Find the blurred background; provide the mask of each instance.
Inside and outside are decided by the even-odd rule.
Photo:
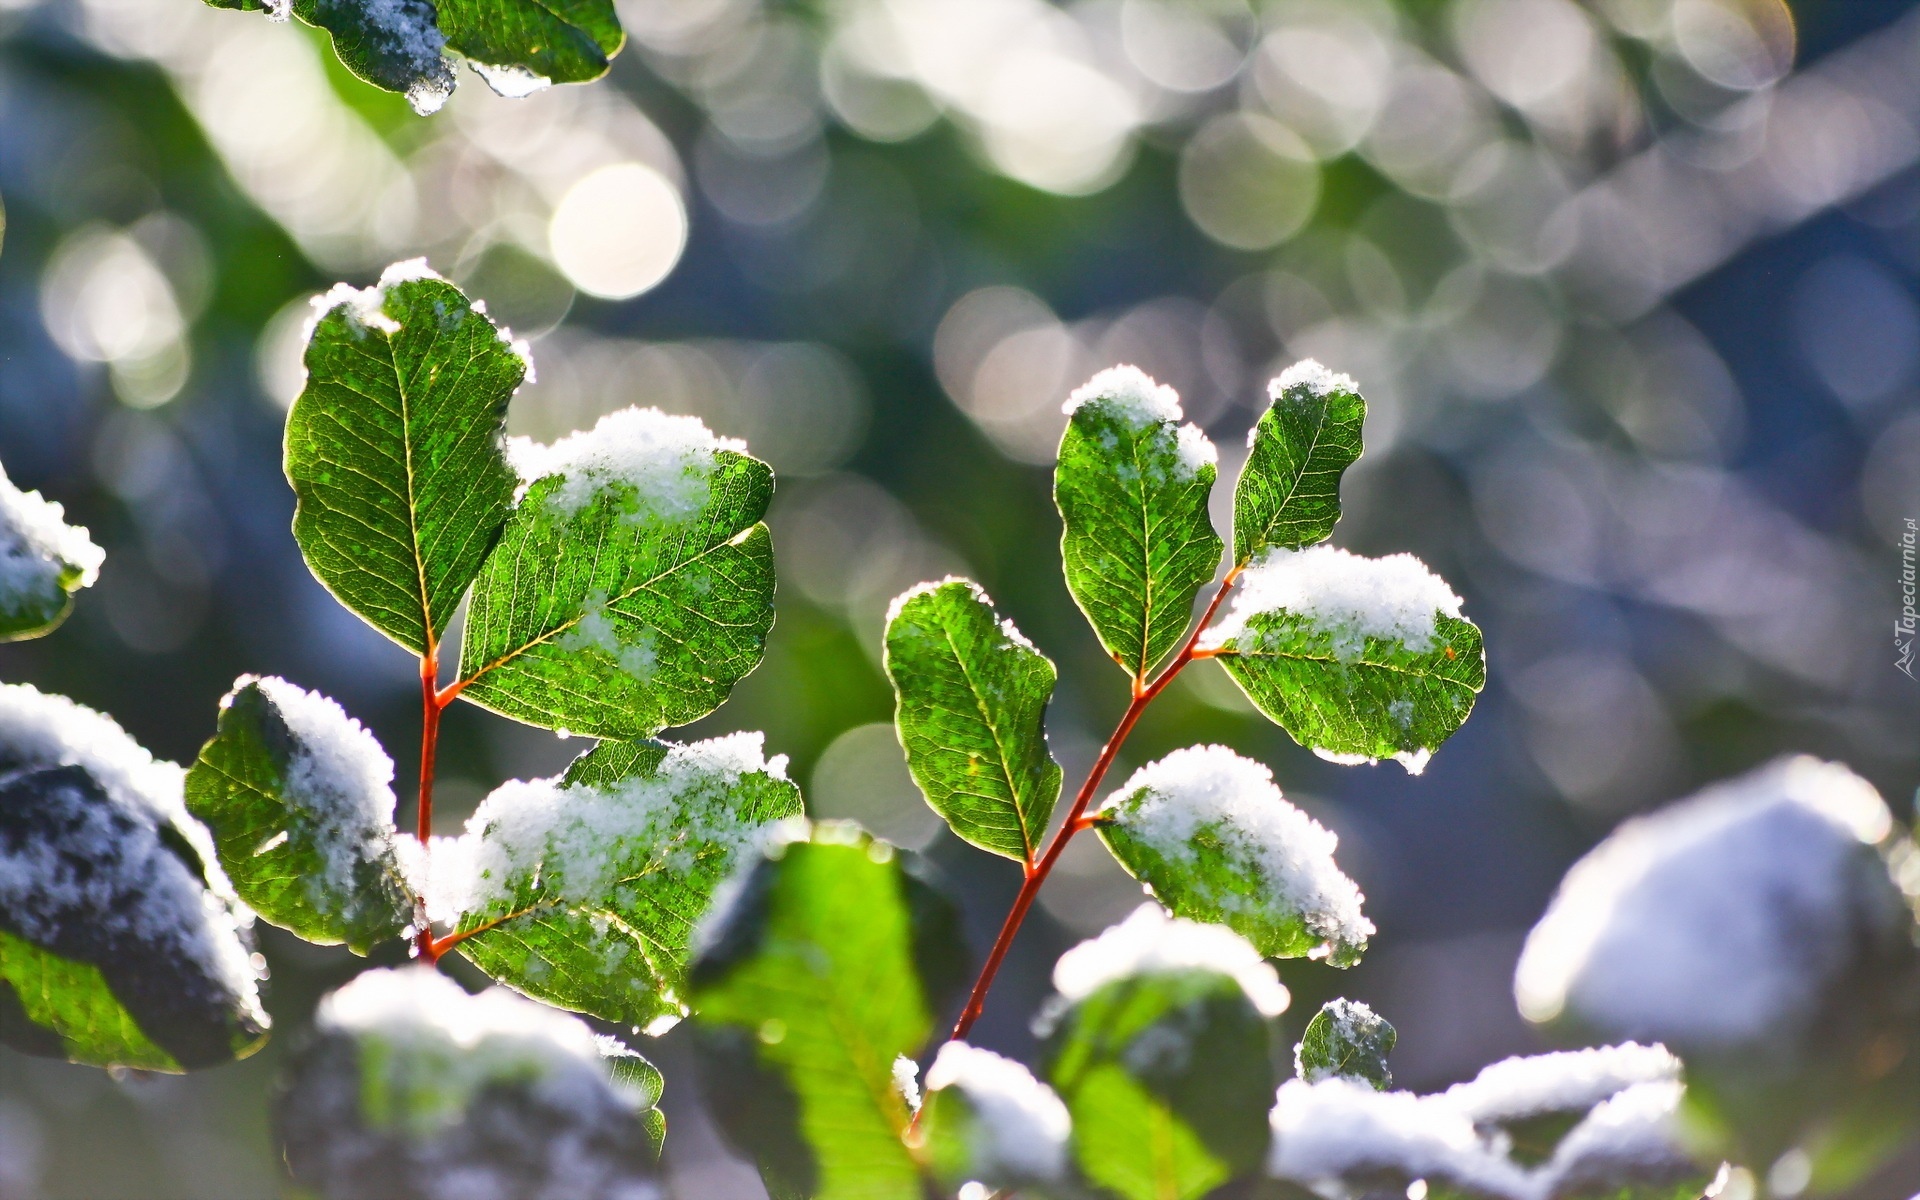
[[[764,728],[821,815],[856,817],[942,866],[984,948],[1019,880],[1015,866],[957,844],[915,796],[893,738],[878,641],[888,599],[920,579],[970,573],[1062,667],[1049,736],[1074,783],[1128,698],[1061,583],[1049,474],[1065,393],[1101,366],[1131,361],[1177,389],[1234,474],[1272,373],[1306,355],[1357,377],[1370,401],[1367,456],[1347,476],[1339,544],[1368,553],[1415,551],[1449,579],[1487,635],[1490,683],[1473,718],[1422,776],[1319,762],[1254,713],[1210,663],[1188,672],[1142,722],[1113,778],[1178,745],[1217,740],[1270,763],[1286,793],[1335,830],[1381,933],[1357,970],[1286,964],[1296,1026],[1332,993],[1366,999],[1400,1028],[1399,1082],[1427,1090],[1537,1044],[1511,1003],[1512,963],[1566,865],[1620,819],[1791,749],[1847,761],[1909,818],[1920,773],[1920,686],[1894,669],[1900,528],[1920,512],[1920,10],[1891,0],[622,0],[629,42],[607,81],[503,101],[473,77],[430,119],[347,75],[317,32],[182,0],[0,0],[0,459],[16,482],[62,501],[109,557],[59,634],[0,650],[0,673],[102,708],[163,757],[190,759],[236,674],[269,671],[331,694],[383,736],[409,790],[419,721],[413,661],[331,600],[298,558],[278,446],[312,294],[420,254],[532,342],[539,375],[512,403],[511,431],[549,439],[631,403],[696,414],[774,463],[781,608],[765,664],[688,737]],[[261,1099],[316,999],[363,963],[261,927],[278,1036],[256,1059],[189,1078],[128,1079],[0,1050],[0,1197],[253,1198],[281,1192]],[[995,993],[977,1040],[1022,1057],[1054,956],[1142,900],[1093,839],[1081,839],[1049,885]],[[581,746],[459,705],[446,720],[438,801],[452,826],[499,780],[556,772]],[[678,1034],[641,1047],[668,1072],[669,1167],[682,1200],[751,1200],[764,1194],[708,1123]],[[1920,1186],[1920,1162],[1904,1163],[1861,1193],[1904,1198]]]

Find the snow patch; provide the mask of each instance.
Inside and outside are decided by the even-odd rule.
[[[1236,874],[1251,877],[1258,885],[1255,895],[1208,887],[1198,878],[1189,883],[1204,902],[1226,913],[1256,915],[1278,922],[1298,913],[1311,933],[1329,943],[1315,954],[1322,957],[1339,947],[1364,944],[1375,928],[1362,913],[1362,893],[1334,862],[1338,837],[1284,799],[1267,767],[1218,745],[1183,748],[1136,771],[1103,807],[1103,814],[1170,862],[1190,867],[1200,861],[1202,835],[1209,841],[1208,851],[1228,858]]]
[[[1551,1159],[1539,1170],[1540,1194],[1550,1196],[1614,1194],[1628,1181],[1653,1183],[1672,1182],[1702,1174],[1683,1147],[1679,1111],[1685,1087],[1676,1080],[1636,1083],[1601,1102],[1558,1143]]]
[[[1355,380],[1346,374],[1333,372],[1314,359],[1304,359],[1289,367],[1269,383],[1269,399],[1275,403],[1306,397],[1322,398],[1335,393],[1358,395],[1359,388]]]
[[[1431,1178],[1498,1196],[1528,1196],[1526,1172],[1491,1149],[1467,1117],[1441,1097],[1425,1097],[1406,1092],[1379,1092],[1365,1082],[1336,1077],[1313,1082],[1296,1079],[1281,1084],[1269,1119],[1274,1138],[1268,1161],[1269,1174],[1309,1185],[1332,1184],[1349,1176],[1387,1171],[1410,1179]]]
[[[431,920],[450,922],[511,897],[516,886],[536,877],[543,889],[569,902],[605,898],[624,864],[651,860],[667,871],[688,872],[702,854],[718,846],[731,864],[762,845],[781,822],[754,823],[741,818],[730,791],[745,775],[758,774],[785,781],[786,755],[763,758],[763,733],[744,732],[702,742],[672,747],[654,772],[621,781],[608,789],[563,784],[559,778],[509,782],[496,789],[479,806],[458,838],[434,838],[425,893]]]
[[[312,841],[322,856],[322,878],[310,881],[309,899],[325,912],[335,897],[352,896],[356,893],[356,870],[362,862],[379,859],[394,842],[393,764],[372,733],[328,697],[302,689],[280,678],[244,676],[236,684],[234,693],[253,683],[271,701],[293,736],[293,747],[283,782],[285,799],[311,821]],[[231,692],[221,706],[231,704]]]
[[[970,1171],[990,1179],[1054,1181],[1066,1178],[1067,1143],[1071,1128],[1070,1114],[1058,1095],[1018,1062],[956,1040],[944,1044],[927,1074],[926,1085],[930,1093],[955,1087],[966,1097],[976,1121],[970,1157]]]
[[[718,452],[746,452],[745,442],[714,436],[697,417],[668,415],[655,408],[628,407],[602,417],[591,430],[575,432],[548,446],[520,436],[506,439],[507,457],[523,480],[516,500],[534,481],[562,475],[562,483],[547,495],[546,504],[564,515],[573,515],[615,486],[630,488],[637,494],[638,507],[633,519],[680,523],[694,519],[707,505]]]
[[[1908,921],[1901,896],[1873,847],[1891,832],[1891,815],[1873,787],[1845,767],[1803,756],[1783,759],[1648,816],[1627,821],[1569,871],[1550,907],[1527,941],[1516,972],[1515,995],[1523,1015],[1541,1022],[1569,1013],[1584,1026],[1610,1036],[1659,1039],[1687,1055],[1699,1050],[1787,1050],[1809,1029],[1825,997],[1869,944],[1886,945]]]
[[[65,524],[63,505],[43,498],[39,492],[19,490],[0,467],[0,612],[58,611],[69,587],[87,587],[96,581],[105,552],[91,540],[86,528]]]
[[[1634,1085],[1678,1082],[1683,1066],[1664,1046],[1628,1044],[1510,1058],[1488,1065],[1472,1081],[1451,1086],[1443,1096],[1477,1125],[1497,1124],[1549,1113],[1584,1111]]]
[[[1261,634],[1248,628],[1251,620],[1284,612],[1302,618],[1330,640],[1332,653],[1340,662],[1355,662],[1364,653],[1368,639],[1391,640],[1415,654],[1431,650],[1438,635],[1437,616],[1460,617],[1462,600],[1417,558],[1405,553],[1371,559],[1325,544],[1300,551],[1272,548],[1243,572],[1228,615],[1200,638],[1202,648],[1215,649],[1230,645],[1241,650],[1258,650]]]
[[[1053,974],[1053,986],[1067,1002],[1078,1002],[1110,982],[1138,975],[1187,970],[1208,970],[1235,978],[1257,1010],[1269,1018],[1286,1010],[1290,997],[1274,969],[1245,938],[1226,927],[1171,917],[1156,902],[1141,905],[1125,920],[1067,951],[1057,962]]]

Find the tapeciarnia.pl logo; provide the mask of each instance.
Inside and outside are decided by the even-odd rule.
[[[1900,577],[1901,608],[1895,624],[1896,667],[1911,679],[1915,677],[1916,624],[1920,622],[1920,615],[1916,611],[1916,542],[1917,530],[1915,518],[1906,518],[1901,543],[1901,557],[1902,565]]]

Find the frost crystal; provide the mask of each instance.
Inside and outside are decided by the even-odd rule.
[[[732,864],[770,835],[775,826],[744,821],[734,807],[730,790],[745,775],[759,773],[784,781],[786,757],[762,758],[763,734],[745,732],[670,749],[657,769],[604,790],[553,779],[507,782],[488,796],[470,818],[461,837],[434,840],[426,895],[431,918],[449,922],[508,898],[531,878],[566,901],[605,900],[622,865],[654,861],[658,869],[685,872],[704,854],[718,848]]]
[[[1429,651],[1437,636],[1437,615],[1460,617],[1462,600],[1413,555],[1401,553],[1376,559],[1359,556],[1327,544],[1300,551],[1272,548],[1243,573],[1228,616],[1201,638],[1203,648],[1217,648],[1230,643],[1241,649],[1258,650],[1259,633],[1248,631],[1252,619],[1283,612],[1302,618],[1330,640],[1333,655],[1342,662],[1355,661],[1364,653],[1368,639],[1394,640],[1414,654]]]
[[[1270,1018],[1286,1010],[1290,997],[1274,969],[1246,939],[1226,927],[1171,917],[1156,903],[1141,904],[1127,919],[1067,951],[1057,962],[1053,974],[1053,986],[1067,1002],[1080,1001],[1110,982],[1142,974],[1188,970],[1208,970],[1235,978],[1257,1010]]]
[[[184,954],[246,1005],[259,1026],[268,1022],[258,1005],[256,974],[237,932],[250,917],[232,901],[232,888],[219,868],[210,835],[184,808],[182,767],[156,760],[107,716],[26,685],[0,685],[0,780],[46,768],[77,766],[99,785],[111,807],[90,804],[73,789],[50,790],[46,798],[59,838],[0,839],[0,908],[12,928],[31,941],[46,941],[77,920],[85,923],[87,936],[109,942],[121,937]],[[189,842],[207,877],[206,884],[166,842],[170,832]]]
[[[1443,1096],[1476,1124],[1496,1124],[1554,1112],[1584,1112],[1601,1101],[1637,1084],[1676,1082],[1680,1078],[1681,1062],[1663,1047],[1628,1044],[1506,1059],[1487,1066],[1470,1082],[1454,1085]]]
[[[37,492],[20,491],[0,468],[0,614],[46,612],[50,616],[65,603],[65,592],[71,587],[89,587],[96,579],[105,553],[92,542],[86,529],[65,524],[63,506],[45,499]]]
[[[1064,1104],[1053,1090],[1037,1080],[1023,1064],[955,1040],[943,1045],[925,1081],[930,1093],[954,1088],[965,1097],[976,1120],[970,1152],[969,1171],[985,1179],[1054,1181],[1065,1178],[1071,1119]]]
[[[1522,1014],[1538,1022],[1569,1013],[1585,1027],[1608,1035],[1662,1040],[1687,1055],[1697,1050],[1789,1050],[1817,1017],[1824,999],[1871,946],[1891,946],[1910,922],[1899,893],[1873,848],[1891,830],[1891,815],[1871,785],[1844,767],[1802,756],[1776,762],[1651,815],[1628,821],[1569,871],[1546,915],[1530,934],[1516,972],[1515,994]]]
[[[1138,770],[1107,803],[1102,812],[1169,862],[1185,867],[1190,897],[1224,913],[1258,915],[1276,923],[1299,913],[1311,933],[1333,947],[1364,944],[1375,928],[1362,914],[1362,894],[1333,861],[1338,838],[1283,798],[1267,767],[1219,745],[1186,747]],[[1191,870],[1200,864],[1203,851],[1226,860],[1226,875],[1249,879],[1257,885],[1246,891],[1220,886],[1216,873]]]
[[[235,691],[254,683],[274,705],[294,739],[283,783],[285,799],[310,819],[313,843],[323,856],[323,878],[310,881],[309,898],[324,911],[335,896],[355,895],[357,865],[381,855],[394,838],[393,764],[372,734],[328,697],[304,690],[278,677],[246,677],[237,681]]]
[[[566,515],[575,514],[616,484],[630,487],[638,494],[635,518],[677,523],[693,519],[710,499],[710,482],[718,451],[746,452],[744,441],[715,437],[699,419],[631,407],[603,416],[591,430],[575,432],[548,446],[518,436],[507,439],[507,457],[522,478],[521,495],[532,482],[559,474],[565,479],[547,498],[548,505]]]
[[[1179,424],[1184,416],[1177,393],[1170,386],[1159,384],[1133,365],[1120,365],[1100,371],[1085,384],[1073,391],[1063,406],[1063,411],[1070,416],[1085,406],[1096,405],[1138,430],[1151,424]],[[1187,423],[1178,425],[1176,433],[1176,451],[1181,472],[1188,479],[1203,466],[1217,464],[1217,448],[1195,424]]]

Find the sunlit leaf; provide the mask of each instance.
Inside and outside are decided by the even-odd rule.
[[[293,531],[311,570],[343,603],[397,642],[418,653],[437,643],[506,518],[517,480],[502,448],[507,400],[526,374],[526,360],[462,294],[417,261],[390,266],[377,287],[363,291],[335,289],[306,349],[307,384],[287,418],[285,463],[297,500]]]
[[[1354,762],[1393,758],[1417,774],[1433,751],[1464,723],[1486,678],[1480,630],[1460,615],[1460,599],[1409,554],[1369,560],[1325,545],[1301,552],[1270,551],[1243,575],[1230,615],[1202,639],[1256,706],[1303,745],[1334,761]]]
[[[1053,492],[1063,521],[1062,553],[1067,585],[1111,656],[1138,679],[1178,643],[1191,622],[1194,597],[1217,571],[1223,544],[1208,518],[1208,500],[1217,471],[1215,449],[1196,426],[1179,424],[1183,415],[1176,396],[1132,367],[1103,370],[1069,399],[1071,416],[1060,447]]]
[[[896,599],[887,624],[885,666],[897,696],[896,725],[913,776],[929,803],[961,837],[979,847],[1023,861],[1033,861],[1060,791],[1062,771],[1048,751],[1042,719],[1056,679],[1055,667],[1006,619],[1001,619],[977,584],[951,579],[918,587]]]
[[[1312,360],[1304,360],[1270,383],[1271,406],[1254,428],[1248,459],[1236,484],[1234,514],[1234,563],[1246,565],[1268,548],[1299,549],[1328,539],[1340,514],[1339,486],[1343,472],[1360,456],[1365,405],[1352,378],[1330,372]]]
[[[1394,1027],[1363,1004],[1339,998],[1327,1002],[1308,1024],[1293,1054],[1297,1076],[1310,1082],[1330,1077],[1357,1078],[1384,1092],[1392,1086],[1392,1076],[1386,1061],[1398,1038]]]
[[[66,524],[62,505],[45,500],[38,492],[21,492],[0,469],[0,642],[34,638],[50,632],[63,622],[73,607],[73,593],[94,583],[104,556],[84,529]]]
[[[802,812],[799,790],[784,775],[785,758],[763,761],[758,733],[686,745],[605,742],[582,757],[559,779],[509,782],[485,799],[460,839],[435,842],[430,902],[435,916],[451,922],[459,951],[491,976],[538,999],[635,1027],[680,1017],[690,936],[720,884],[769,834],[774,823]]]
[[[911,1114],[899,1082],[899,1061],[919,1054],[935,1030],[936,1016],[960,979],[962,941],[953,907],[919,879],[893,848],[847,826],[818,825],[809,841],[786,844],[751,872],[729,907],[722,911],[693,972],[693,1000],[712,1108],[733,1141],[758,1161],[771,1194],[833,1200],[924,1200],[919,1168],[901,1140]]]
[[[523,466],[533,478],[475,583],[462,644],[463,697],[510,717],[549,728],[612,738],[644,737],[703,716],[724,701],[734,684],[759,663],[773,618],[774,567],[769,532],[760,522],[774,491],[770,467],[709,434],[696,419],[630,409],[605,417],[595,429],[546,447],[515,443]]]

